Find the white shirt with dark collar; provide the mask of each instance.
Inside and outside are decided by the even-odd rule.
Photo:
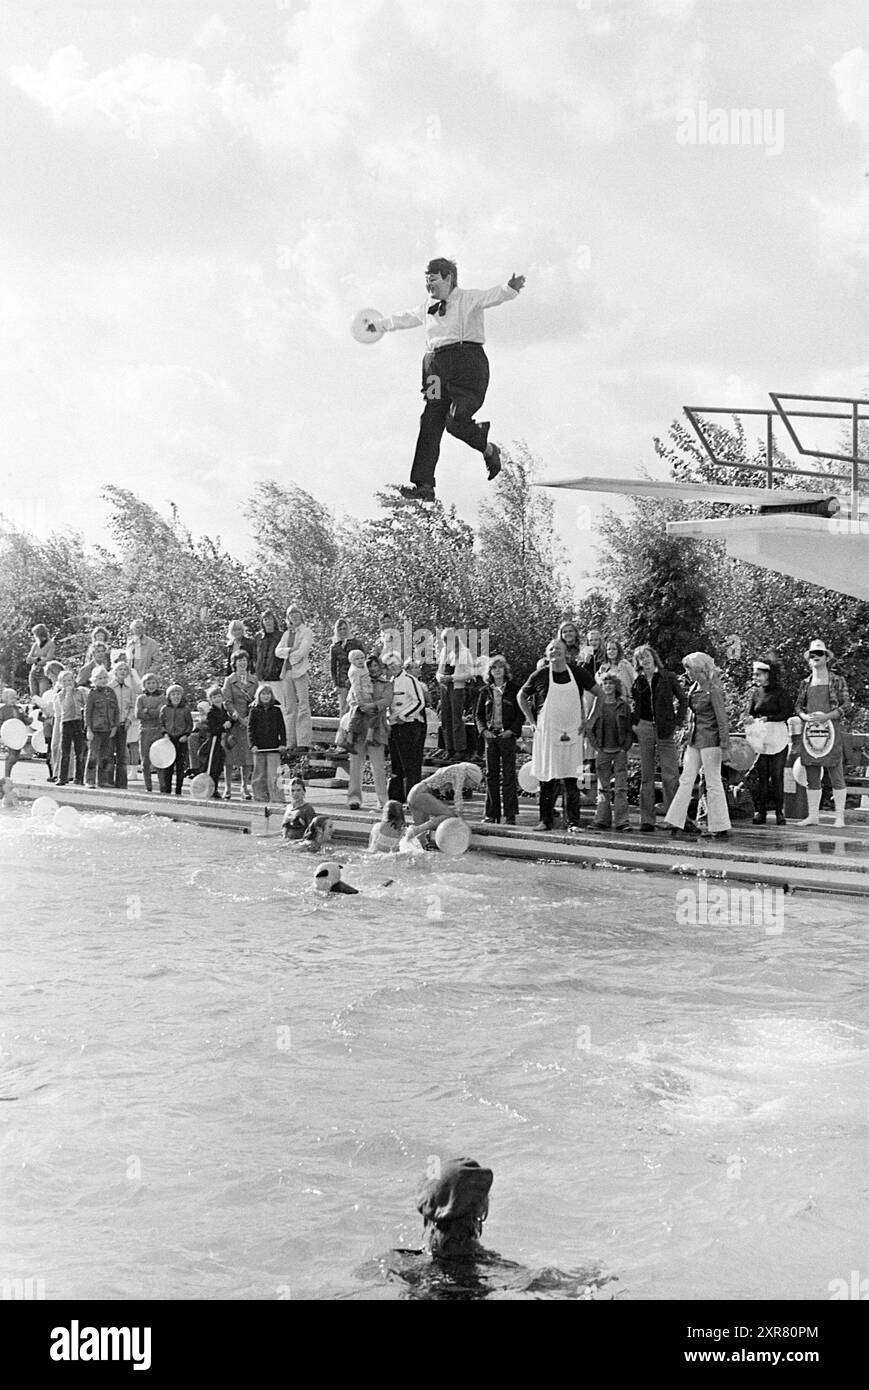
[[[445,314],[427,312],[440,302],[433,299],[416,309],[384,318],[381,323],[385,332],[425,325],[428,350],[453,344],[474,343],[481,344],[485,343],[484,310],[501,304],[517,297],[518,292],[507,285],[500,285],[486,290],[454,287],[445,302]]]

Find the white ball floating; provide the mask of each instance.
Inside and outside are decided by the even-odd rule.
[[[31,805],[31,817],[35,819],[47,821],[53,820],[58,810],[60,809],[59,804],[55,799],[49,796],[40,796],[35,799]]]
[[[64,832],[73,834],[78,833],[80,826],[80,814],[72,805],[63,805],[58,808],[54,816],[53,825]]]

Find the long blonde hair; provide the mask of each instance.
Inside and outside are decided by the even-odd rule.
[[[694,669],[689,673],[693,679],[701,679],[711,683],[720,680],[722,672],[716,665],[714,659],[709,655],[700,651],[690,653],[683,658],[683,666],[689,662]]]

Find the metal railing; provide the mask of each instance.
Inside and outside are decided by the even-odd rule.
[[[858,518],[861,482],[869,487],[869,477],[861,477],[860,467],[869,467],[869,456],[860,455],[860,425],[869,423],[869,399],[769,392],[774,408],[751,408],[684,406],[685,415],[712,463],[717,467],[746,470],[747,464],[717,457],[713,445],[705,432],[701,416],[724,415],[735,417],[763,417],[765,421],[766,487],[773,488],[777,480],[786,476],[810,477],[821,483],[844,482],[850,487],[851,517]],[[842,420],[851,422],[851,452],[846,453],[808,448],[801,440],[793,422],[801,419]],[[775,458],[774,421],[783,423],[790,439],[801,456],[848,463],[849,471],[838,473],[821,473],[816,469],[801,468],[782,463]],[[846,411],[795,410],[787,408],[784,402],[848,406]]]

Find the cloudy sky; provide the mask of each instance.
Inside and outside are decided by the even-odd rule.
[[[371,515],[375,489],[406,478],[416,433],[421,328],[363,348],[349,337],[348,320],[363,305],[391,312],[421,302],[424,263],[434,253],[455,256],[464,285],[487,286],[525,272],[525,293],[487,315],[492,383],[484,412],[496,441],[524,438],[550,475],[629,473],[654,462],[651,441],[687,403],[762,403],[768,389],[836,394],[866,391],[866,279],[869,261],[869,43],[864,0],[727,0],[268,0],[202,4],[195,0],[4,0],[0,21],[2,167],[0,317],[3,458],[0,512],[38,533],[70,525],[103,540],[99,487],[109,481],[132,489],[244,554],[251,543],[240,508],[256,479],[295,480],[341,514]],[[438,472],[439,495],[472,520],[487,490],[479,458],[447,439]],[[558,523],[580,570],[592,560],[575,493],[558,496]],[[729,112],[757,110],[753,140],[741,144]]]

